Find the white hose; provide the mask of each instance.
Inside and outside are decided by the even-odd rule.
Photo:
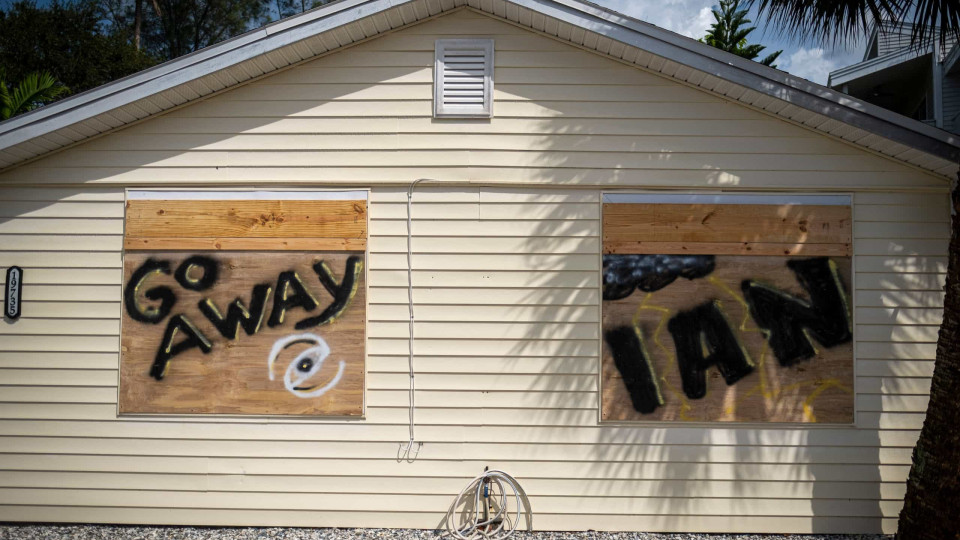
[[[489,470],[474,479],[463,489],[450,506],[445,519],[448,534],[459,540],[476,540],[480,539],[503,540],[511,536],[520,523],[521,514],[525,516],[527,528],[532,528],[532,515],[526,495],[515,479],[503,471]],[[515,508],[512,513],[508,507],[511,498],[515,503]]]

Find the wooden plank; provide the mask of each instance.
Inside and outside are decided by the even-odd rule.
[[[278,200],[262,201],[232,200],[133,200],[127,202],[126,223],[127,238],[167,238],[171,237],[200,238],[222,237],[229,238],[346,238],[359,239],[366,238],[366,200],[333,200],[299,201]]]
[[[362,414],[364,382],[365,332],[365,291],[363,265],[353,266],[357,256],[312,252],[253,252],[205,255],[218,270],[212,283],[202,281],[211,271],[199,267],[180,273],[188,258],[184,253],[138,252],[125,255],[126,296],[122,320],[119,413],[210,413],[356,416]],[[215,323],[229,314],[227,306],[239,298],[250,317],[250,325]],[[335,296],[318,281],[320,263],[327,265],[338,287],[346,287]],[[132,276],[152,261],[166,261],[170,272],[150,272],[131,284]],[[160,298],[149,296],[151,290],[163,287],[173,306],[163,311]],[[321,313],[330,313],[323,323],[309,321]],[[262,287],[260,301],[254,302],[255,286]],[[215,307],[204,310],[197,307],[208,301]],[[308,325],[297,330],[298,321]],[[349,270],[352,281],[344,276]]]
[[[605,242],[633,242],[641,239],[654,242],[679,242],[738,243],[749,242],[803,244],[850,244],[852,240],[851,210],[849,206],[702,204],[637,204],[607,203],[603,205],[603,233]],[[707,255],[713,252],[699,252]]]
[[[364,252],[368,241],[364,238],[328,238],[312,237],[288,238],[284,237],[274,238],[196,237],[190,238],[174,237],[139,238],[126,237],[123,244],[125,250],[160,251],[189,250],[214,251],[355,251]]]
[[[602,250],[606,254],[695,254],[777,256],[831,256],[848,257],[852,255],[852,247],[850,243],[799,243],[795,244],[785,243],[753,242],[699,242],[607,240],[606,235]]]

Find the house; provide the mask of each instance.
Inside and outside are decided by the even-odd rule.
[[[0,267],[20,269],[6,296],[19,301],[20,313],[0,326],[1,521],[434,528],[457,492],[486,466],[513,474],[528,492],[535,529],[736,532],[893,532],[913,449],[923,420],[942,308],[949,226],[948,193],[960,153],[958,138],[932,126],[579,0],[343,0],[277,23],[0,124]]]
[[[864,57],[861,62],[830,72],[828,86],[865,101],[954,133],[960,132],[960,77],[956,64],[960,54],[955,38],[950,36],[943,47],[936,39],[917,45],[911,45],[912,24],[906,23],[900,25],[884,22],[874,26],[868,40]]]

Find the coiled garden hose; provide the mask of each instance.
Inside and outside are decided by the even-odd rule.
[[[495,470],[488,470],[475,478],[461,491],[448,510],[445,521],[448,534],[459,540],[476,540],[480,539],[501,540],[508,538],[517,529],[522,515],[525,519],[527,528],[532,529],[532,514],[526,494],[515,479],[503,471]],[[514,500],[515,508],[512,512],[508,507],[510,500]]]

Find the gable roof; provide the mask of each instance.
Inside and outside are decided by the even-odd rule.
[[[787,73],[742,58],[672,32],[581,0],[342,0],[281,21],[0,123],[0,170],[5,169],[303,61],[451,11],[467,7],[612,58],[647,69],[762,110],[944,176],[953,177],[960,161],[960,137]]]

